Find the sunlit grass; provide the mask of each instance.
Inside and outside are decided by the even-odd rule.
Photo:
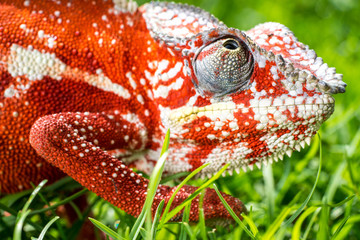
[[[360,222],[360,215],[354,212],[358,204],[358,195],[355,188],[343,186],[349,194],[338,202],[333,202],[335,188],[341,187],[338,182],[343,180],[340,173],[348,169],[345,165],[332,175],[329,182],[325,187],[326,191],[321,195],[317,186],[323,173],[321,165],[324,161],[323,152],[319,138],[315,141],[302,160],[308,162],[309,158],[317,162],[317,175],[315,169],[308,170],[299,161],[296,165],[299,171],[308,171],[315,175],[306,177],[313,178],[313,182],[308,186],[309,181],[305,180],[301,190],[293,194],[290,187],[287,187],[286,181],[290,181],[296,187],[296,178],[305,178],[297,173],[288,173],[286,180],[278,182],[269,169],[264,172],[264,181],[269,181],[270,177],[274,178],[274,187],[266,190],[274,191],[270,194],[276,199],[272,210],[274,218],[268,221],[269,199],[265,198],[261,201],[248,203],[249,215],[242,215],[243,220],[239,219],[219,194],[219,196],[234,218],[234,222],[226,228],[219,227],[216,229],[207,227],[201,216],[199,224],[188,223],[190,201],[185,203],[180,207],[173,209],[176,213],[170,214],[169,207],[165,207],[166,217],[161,218],[161,213],[164,208],[162,201],[154,220],[150,215],[152,201],[156,188],[160,181],[163,165],[166,157],[168,137],[164,145],[164,153],[150,179],[148,199],[144,205],[143,211],[137,220],[102,200],[93,197],[97,202],[92,209],[96,216],[90,219],[95,226],[114,239],[153,239],[165,236],[169,239],[234,239],[240,236],[245,239],[325,239],[347,239],[352,236],[357,236],[359,229],[353,227]],[[9,220],[10,216],[1,218],[1,222],[6,224],[0,230],[0,234],[6,231],[11,232],[6,239],[21,239],[22,235],[34,237],[39,236],[38,239],[75,239],[60,233],[68,230],[64,223],[58,224],[52,224],[59,218],[54,211],[49,214],[54,208],[70,202],[75,198],[83,194],[87,190],[82,190],[63,200],[57,200],[50,208],[46,197],[49,187],[52,191],[52,186],[45,188],[43,193],[41,189],[46,182],[42,182],[30,195],[20,197],[25,201],[23,207],[17,212],[16,207],[0,204],[0,209],[16,216]],[[167,221],[185,207],[182,223],[167,223]],[[201,182],[199,193],[221,175],[221,170],[214,179],[208,181],[196,180],[195,184]],[[249,175],[257,175],[255,170],[253,173],[242,174],[234,177],[226,177],[226,180],[238,181]],[[39,201],[40,195],[43,203],[35,209],[31,208],[33,202]],[[189,177],[185,179],[178,185],[182,186],[190,180],[194,173]],[[256,181],[252,191],[256,192],[258,187]],[[218,193],[217,185],[221,187],[221,182],[213,186]],[[285,190],[276,188],[279,183]],[[121,222],[115,227],[114,223],[117,221]],[[268,186],[263,182],[264,189]],[[354,174],[351,178],[356,181]],[[251,182],[244,182],[246,186]],[[6,202],[11,202],[8,198]],[[277,199],[282,199],[279,203]]]

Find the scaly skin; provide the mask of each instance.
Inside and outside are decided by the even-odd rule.
[[[245,32],[227,27],[209,14],[199,9],[182,4],[153,3],[137,8],[134,3],[121,2],[116,5],[110,1],[74,1],[57,3],[40,1],[1,1],[0,12],[0,188],[2,193],[11,193],[29,188],[31,182],[36,184],[43,179],[56,180],[67,174],[95,193],[134,216],[139,214],[145,198],[148,181],[131,170],[129,165],[149,174],[159,156],[166,129],[171,128],[170,150],[165,169],[166,174],[193,170],[205,163],[212,163],[199,175],[211,176],[225,164],[230,163],[229,172],[271,162],[304,146],[333,111],[334,101],[331,95],[346,90],[341,76],[317,58],[315,52],[299,42],[287,28],[278,23],[265,23]],[[204,200],[205,216],[207,220],[231,218],[212,189],[207,189]],[[174,189],[161,185],[155,198],[154,209],[163,198],[166,203]],[[244,211],[244,206],[238,199],[222,194],[238,215]],[[176,196],[175,207],[197,188],[186,185]],[[198,205],[195,199],[191,209],[191,220],[198,220]]]

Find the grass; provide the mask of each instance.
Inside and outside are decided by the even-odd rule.
[[[304,189],[289,197],[284,196],[290,193],[291,188],[286,188],[286,181],[297,182],[296,177],[289,172],[284,182],[280,181],[282,188],[278,189],[276,184],[262,201],[249,204],[251,213],[242,216],[245,220],[241,221],[227,204],[220,194],[215,180],[219,178],[226,166],[211,179],[201,184],[199,190],[192,195],[179,207],[169,212],[169,207],[165,207],[166,217],[161,218],[160,214],[164,206],[163,201],[159,206],[153,221],[151,217],[151,204],[161,177],[163,167],[167,156],[168,136],[167,134],[162,154],[150,178],[148,195],[141,214],[136,220],[110,204],[90,194],[95,203],[92,208],[95,214],[95,218],[89,218],[94,225],[108,236],[114,239],[152,239],[166,237],[170,239],[235,239],[239,238],[250,239],[333,239],[356,239],[359,230],[355,227],[360,220],[360,216],[356,211],[358,195],[351,187],[341,186],[349,193],[343,200],[337,203],[333,202],[335,188],[340,187],[339,182],[343,180],[341,176],[347,168],[343,167],[338,169],[336,174],[332,175],[324,193],[319,193],[318,185],[323,175],[322,165],[324,161],[320,137],[315,141],[302,161],[314,160],[318,162],[316,175],[312,185],[301,185]],[[48,198],[55,189],[69,184],[67,179],[61,182],[42,189],[46,182],[45,180],[37,186],[34,191],[16,199],[13,195],[1,200],[0,208],[12,215],[0,219],[4,225],[0,230],[0,235],[7,239],[20,240],[22,235],[36,239],[74,239],[60,232],[76,232],[78,224],[68,230],[65,223],[55,225],[54,222],[59,219],[53,209],[66,203],[70,203],[73,199],[85,193],[87,190],[82,190],[63,200],[57,200],[50,206]],[[198,224],[192,225],[188,222],[189,212],[189,204],[194,197],[211,184],[234,219],[234,223],[227,228],[219,227],[215,230],[206,226],[201,216]],[[273,177],[271,166],[266,166],[263,171],[263,188],[267,187],[266,181]],[[182,223],[167,223],[169,219],[185,207]],[[27,200],[18,212],[14,203],[10,208],[4,202],[14,202]],[[181,186],[188,182],[195,173],[193,172],[178,185]],[[298,167],[298,171],[305,171],[303,167]],[[80,216],[83,222],[86,216]],[[32,210],[32,205],[39,210]],[[116,219],[120,224],[114,225]],[[44,203],[39,205],[39,200]],[[75,183],[73,187],[79,187]]]
[[[321,128],[321,143],[315,136],[310,146],[279,163],[250,172],[217,178],[214,183],[218,189],[240,199],[247,204],[249,214],[244,217],[243,225],[236,220],[234,224],[226,228],[219,227],[215,229],[206,227],[202,221],[195,225],[187,223],[188,210],[183,213],[184,223],[164,223],[159,220],[152,222],[145,218],[143,224],[135,225],[137,220],[91,193],[87,193],[90,204],[90,208],[96,223],[113,231],[115,238],[119,235],[129,240],[133,229],[139,229],[138,237],[165,239],[347,239],[357,239],[360,234],[359,174],[360,170],[360,106],[360,76],[359,65],[360,33],[358,29],[360,25],[360,3],[354,0],[340,1],[335,0],[301,1],[279,0],[275,2],[262,0],[254,1],[234,1],[204,0],[191,3],[211,12],[228,25],[241,29],[248,29],[260,22],[271,21],[281,22],[290,28],[301,41],[309,45],[331,66],[336,66],[338,72],[344,74],[344,80],[348,85],[346,94],[336,95],[336,109],[333,115]],[[68,177],[59,182],[43,188],[35,195],[28,191],[0,198],[0,239],[11,239],[21,235],[21,239],[40,238],[44,235],[44,239],[75,239],[79,226],[88,218],[88,214],[79,214],[79,219],[71,228],[63,217],[55,219],[60,214],[47,206],[62,206],[87,191],[68,194],[80,186]],[[206,181],[186,178],[190,185],[204,186]],[[170,178],[165,184],[174,186],[182,183]],[[320,158],[320,146],[322,146],[322,154]]]

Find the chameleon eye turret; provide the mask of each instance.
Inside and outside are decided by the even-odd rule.
[[[215,97],[220,97],[246,88],[254,69],[254,58],[247,45],[242,40],[229,37],[225,38],[219,39],[200,49],[194,59],[193,64],[194,69],[200,91],[207,95],[212,95]]]

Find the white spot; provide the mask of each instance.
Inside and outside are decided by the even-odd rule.
[[[26,49],[18,45],[14,44],[10,48],[10,54],[7,66],[9,72],[13,78],[20,76],[26,75],[28,79],[32,81],[39,80],[43,79],[44,76],[48,76],[57,80],[61,80],[61,74],[65,71],[66,65],[56,58],[55,54],[45,53],[41,53],[40,51],[32,49],[32,46]]]
[[[131,72],[127,72],[125,75],[128,79],[130,84],[133,89],[136,89],[137,85],[136,83],[132,77],[132,73]]]
[[[208,139],[212,140],[216,139],[216,136],[213,134],[208,134],[207,137]]]
[[[176,65],[167,72],[169,78],[171,79],[175,77],[180,71],[181,73],[181,67],[182,69],[183,63],[181,62],[177,62]]]
[[[55,46],[56,42],[56,37],[49,37],[48,39],[48,43],[47,44],[49,48],[53,48]]]
[[[108,21],[108,19],[106,15],[102,15],[101,19],[104,21]]]
[[[167,86],[161,85],[156,89],[154,91],[154,97],[156,98],[163,97],[161,98],[166,98],[168,95],[170,90],[178,90],[182,88],[184,81],[184,79],[180,77],[176,79],[176,81]]]
[[[43,30],[39,30],[38,32],[38,36],[39,38],[43,38],[44,36],[44,31]]]
[[[142,96],[143,95],[138,94],[137,96],[137,100],[142,104],[144,104],[144,100]]]
[[[118,84],[113,82],[107,77],[102,73],[97,75],[91,75],[87,73],[86,72],[84,78],[83,76],[83,81],[84,81],[91,85],[108,92],[111,92],[123,98],[128,99],[131,97],[129,91],[122,86]]]

